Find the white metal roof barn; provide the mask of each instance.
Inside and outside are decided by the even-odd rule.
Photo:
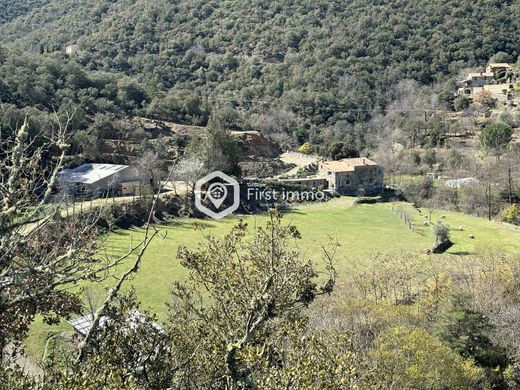
[[[81,193],[99,194],[110,191],[117,190],[122,183],[131,182],[138,182],[140,179],[139,174],[136,168],[125,165],[108,164],[90,163],[86,163],[72,169],[67,169],[60,172],[58,178],[63,187],[68,195],[77,195]]]

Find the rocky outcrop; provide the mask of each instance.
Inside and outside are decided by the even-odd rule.
[[[259,132],[255,132],[234,132],[235,135],[241,139],[245,147],[245,156],[250,159],[267,158],[275,158],[280,157],[281,151],[278,145],[264,137]]]

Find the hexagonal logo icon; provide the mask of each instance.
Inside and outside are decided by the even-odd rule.
[[[240,204],[240,187],[238,182],[228,175],[220,171],[216,171],[207,175],[196,182],[195,189],[195,205],[197,209],[206,215],[214,219],[220,219],[229,215],[237,210]],[[232,205],[224,207],[224,203],[228,197],[231,190],[232,192],[233,201]],[[213,206],[214,210],[207,207],[202,202],[207,199]],[[206,186],[207,190],[203,190]]]

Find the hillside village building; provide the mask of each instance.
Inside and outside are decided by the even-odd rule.
[[[490,63],[486,69],[487,74],[488,73],[492,73],[495,79],[496,78],[503,77],[506,73],[508,71],[512,69],[511,65],[507,63]]]
[[[326,161],[319,163],[318,172],[318,176],[328,181],[329,190],[345,195],[372,195],[379,194],[383,191],[384,185],[384,169],[376,163],[366,158],[352,158],[335,161]]]
[[[517,81],[512,71],[513,69],[511,65],[506,63],[490,63],[487,67],[485,72],[479,72],[469,73],[467,77],[459,83],[458,95],[464,95],[470,98],[473,98],[475,94],[481,91],[489,92],[492,98],[499,102],[505,103],[509,101],[515,101],[514,90],[516,81]]]
[[[126,165],[102,164],[87,163],[72,169],[68,169],[61,171],[58,175],[59,182],[67,195],[76,196],[84,195],[87,196],[98,196],[109,192],[116,193],[123,195],[131,195],[135,194],[142,183],[150,181],[150,179],[141,177],[137,169]]]
[[[475,73],[469,73],[465,80],[460,81],[461,87],[468,88],[482,87],[487,84],[494,80],[494,73],[490,72],[477,72]]]
[[[278,179],[279,182],[303,188],[312,189],[323,189],[343,195],[361,196],[368,195],[376,195],[382,193],[384,186],[384,169],[376,163],[366,158],[352,158],[335,161],[324,161],[319,163],[317,175],[311,177],[299,178]]]

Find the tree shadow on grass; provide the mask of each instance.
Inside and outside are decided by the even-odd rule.
[[[119,229],[115,229],[111,231],[110,230],[110,235],[124,236],[128,236],[132,234],[132,231],[130,231],[125,229],[117,228]]]
[[[461,256],[467,256],[472,254],[471,252],[465,251],[458,251],[454,252],[446,252],[452,255]]]
[[[283,215],[289,214],[306,215],[307,213],[302,211],[299,209],[295,207],[284,207],[283,209],[279,209],[279,212]]]
[[[198,221],[194,221],[188,225],[187,222],[183,228],[193,229],[200,230],[212,228],[214,228],[216,225],[207,221],[203,221],[199,220]]]
[[[195,229],[203,229],[212,228],[216,226],[216,225],[205,220],[194,219],[186,218],[177,219],[171,220],[166,223],[160,225],[160,227],[170,229],[186,229],[190,230]]]

